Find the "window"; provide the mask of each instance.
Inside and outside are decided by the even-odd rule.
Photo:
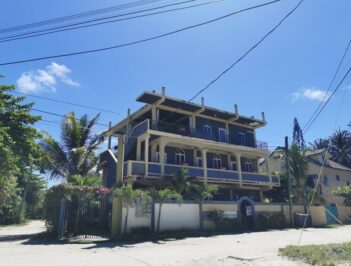
[[[350,181],[348,181],[346,182],[347,186],[350,186]]]
[[[340,181],[340,176],[338,175],[336,175],[336,181]]]
[[[220,155],[216,155],[216,153],[213,158],[213,168],[218,169],[220,169],[222,166],[222,160]]]
[[[176,151],[175,158],[175,162],[177,165],[181,165],[185,163],[185,154],[184,150],[180,149],[177,149]]]
[[[159,163],[160,163],[160,159],[159,152],[156,152],[156,162]],[[167,153],[164,153],[164,162],[166,165],[168,160],[167,159]]]
[[[245,133],[243,132],[238,132],[239,136],[239,140],[241,145],[245,145],[245,141],[246,143],[245,138]]]
[[[328,177],[326,176],[324,176],[323,180],[324,186],[327,186],[328,184]]]
[[[236,171],[237,171],[237,165],[236,161],[232,161],[230,162],[231,164],[231,170]]]
[[[222,128],[219,128],[218,131],[218,141],[222,142],[226,142],[227,137],[227,133],[226,129]]]
[[[212,127],[208,125],[203,125],[203,133],[207,135],[212,135]]]

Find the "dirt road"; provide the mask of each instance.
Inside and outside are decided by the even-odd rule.
[[[108,266],[112,265],[135,266],[149,265],[156,266],[160,265],[175,266],[204,266],[255,265],[305,265],[282,258],[277,255],[278,248],[291,244],[296,244],[300,234],[299,230],[292,229],[280,231],[275,231],[239,234],[235,235],[224,235],[208,237],[189,238],[181,240],[169,241],[162,241],[158,243],[148,242],[122,246],[112,242],[96,244],[51,244],[44,242],[30,241],[27,234],[34,234],[44,230],[43,223],[36,221],[21,227],[10,227],[0,228],[0,266],[34,266],[48,265],[52,266],[71,265],[99,265]],[[307,229],[303,234],[301,244],[317,244],[335,242],[351,241],[351,225],[330,229]]]

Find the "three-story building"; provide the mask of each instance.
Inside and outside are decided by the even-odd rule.
[[[128,112],[128,116],[110,129],[107,135],[120,137],[116,149],[103,152],[101,156],[101,165],[106,186],[112,186],[117,176],[117,180],[130,180],[137,187],[152,187],[163,177],[173,175],[182,168],[187,169],[187,174],[206,183],[212,183],[219,186],[218,192],[213,198],[217,200],[237,200],[243,196],[249,197],[255,201],[261,201],[263,192],[280,185],[278,177],[272,175],[268,161],[269,154],[267,144],[256,140],[256,129],[267,125],[263,112],[261,119],[246,116],[239,114],[237,106],[234,107],[234,112],[228,112],[205,106],[203,98],[201,105],[166,96],[164,87],[161,93],[151,92],[145,92],[137,98],[137,101],[145,104],[142,108],[133,113]],[[260,163],[264,161],[268,164],[265,166],[266,172],[260,172]]]

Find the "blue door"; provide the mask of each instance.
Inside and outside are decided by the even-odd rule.
[[[338,220],[339,218],[337,208],[336,206],[328,206],[324,207],[326,208],[326,216],[327,224],[335,224],[339,223]]]

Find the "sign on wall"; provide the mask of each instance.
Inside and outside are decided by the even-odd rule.
[[[224,211],[223,214],[223,218],[234,219],[236,219],[238,217],[237,212],[238,211]]]

